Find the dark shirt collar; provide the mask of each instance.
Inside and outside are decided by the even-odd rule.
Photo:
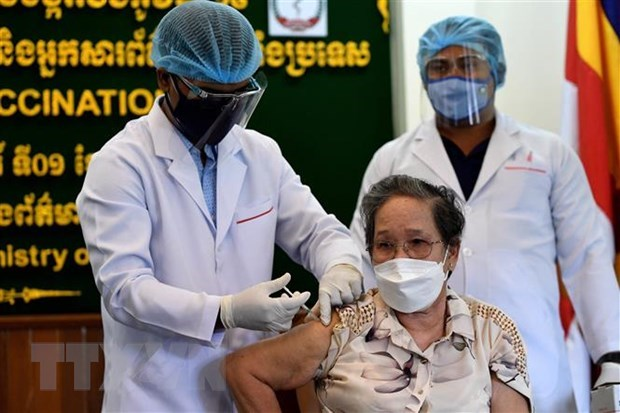
[[[457,145],[449,139],[442,136],[442,142],[457,176],[466,201],[472,193],[483,163],[484,157],[490,141],[490,137],[481,142],[466,156]]]

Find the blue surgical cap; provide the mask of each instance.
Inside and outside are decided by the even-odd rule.
[[[420,39],[417,60],[423,82],[428,83],[425,71],[425,66],[429,59],[442,50],[450,46],[461,46],[478,51],[487,59],[497,88],[503,85],[505,80],[506,64],[500,35],[492,25],[483,19],[467,16],[455,16],[449,17],[430,26]]]
[[[261,59],[261,50],[253,28],[246,18],[241,13],[229,6],[207,0],[193,0],[175,7],[164,16],[158,25],[155,32],[151,57],[155,67],[164,69],[169,72],[188,78],[201,81],[226,84],[237,83],[250,78],[259,67]]]

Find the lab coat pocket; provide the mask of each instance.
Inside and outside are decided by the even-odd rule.
[[[235,215],[235,221],[237,225],[249,223],[253,221],[261,219],[270,214],[274,213],[274,208],[271,199],[267,199],[269,200],[263,201],[256,205],[248,207],[240,208]]]
[[[491,196],[493,200],[493,213],[495,217],[508,216],[509,218],[500,221],[513,224],[509,230],[517,240],[527,236],[531,228],[535,228],[549,225],[551,216],[542,212],[549,211],[549,198],[552,188],[552,178],[547,165],[541,162],[516,162],[512,161],[505,164],[495,178]],[[541,219],[545,221],[540,223]]]
[[[173,390],[177,385],[180,379],[180,375],[183,371],[169,352],[170,340],[165,340],[161,343],[145,343],[140,353],[139,361],[135,366],[134,381],[141,384],[141,386],[152,388],[160,391],[166,388]]]
[[[521,173],[526,174],[530,173],[546,175],[548,174],[546,166],[542,164],[538,164],[530,162],[509,162],[504,165],[504,170],[508,171],[512,173]]]
[[[250,204],[246,207],[239,207],[234,216],[233,224],[228,237],[235,255],[235,273],[254,274],[253,283],[269,280],[271,276],[277,224],[277,210],[271,198],[260,202]],[[242,260],[236,259],[240,256],[244,256]]]

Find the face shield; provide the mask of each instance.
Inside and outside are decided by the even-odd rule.
[[[175,126],[200,150],[206,145],[217,145],[236,124],[245,128],[267,86],[267,80],[264,73],[260,72],[251,78],[247,86],[232,93],[223,93],[208,91],[195,85],[185,78],[175,75],[189,90],[186,96],[177,89],[179,101],[172,111]]]
[[[431,58],[427,60],[424,66],[424,74],[427,82],[426,88],[429,99],[437,115],[437,120],[453,126],[464,125],[476,125],[482,122],[481,112],[493,103],[493,79],[490,65],[483,55],[471,49],[464,47],[451,46],[441,51]]]

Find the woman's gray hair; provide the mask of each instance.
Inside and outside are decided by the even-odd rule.
[[[367,247],[372,246],[375,228],[375,216],[377,211],[386,201],[395,196],[409,196],[419,200],[426,200],[430,201],[434,222],[440,234],[442,240],[446,246],[454,246],[460,241],[465,223],[465,218],[462,211],[462,204],[452,189],[444,186],[437,186],[420,179],[405,175],[391,175],[374,184],[363,198],[361,204],[361,213]]]

